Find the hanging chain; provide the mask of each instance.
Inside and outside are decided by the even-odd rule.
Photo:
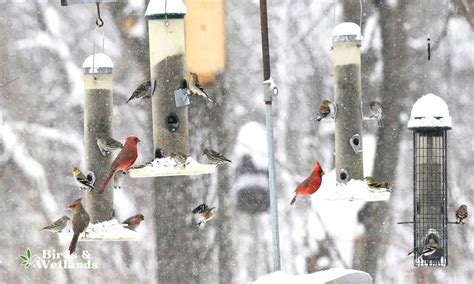
[[[100,12],[100,2],[96,2],[97,10],[97,15],[96,24],[98,27],[102,27],[104,24],[104,22],[101,17]]]

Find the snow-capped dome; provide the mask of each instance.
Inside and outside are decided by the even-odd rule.
[[[111,74],[112,72],[113,67],[113,63],[110,57],[107,55],[103,53],[97,53],[92,55],[91,55],[84,61],[83,66],[83,70],[84,74]],[[94,68],[94,70],[91,69]]]
[[[444,128],[451,129],[452,125],[452,119],[449,113],[448,107],[444,100],[439,97],[431,93],[424,96],[417,100],[413,106],[410,119],[408,123],[408,129],[419,128]]]
[[[186,7],[183,1],[181,0],[165,1],[167,0],[151,0],[148,5],[146,10],[145,15],[147,19],[163,19],[166,14],[168,18],[183,18],[186,13]]]
[[[360,26],[352,22],[344,22],[339,24],[334,28],[334,29],[332,33],[332,38],[333,42],[353,42],[351,41],[360,42],[362,39]]]

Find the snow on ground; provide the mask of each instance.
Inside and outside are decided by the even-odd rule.
[[[178,165],[175,160],[169,157],[163,158],[158,158],[148,163],[142,167],[130,169],[129,172],[130,177],[134,178],[143,177],[169,176],[190,175],[197,175],[214,173],[217,166],[213,164],[202,164],[197,161],[191,157],[187,157],[186,164],[185,166]]]
[[[110,241],[125,241],[134,240],[138,239],[138,233],[132,230],[122,227],[124,226],[115,219],[111,219],[111,220],[99,223],[94,224],[90,224],[84,233],[80,235],[79,241],[103,241],[101,240]],[[70,241],[73,236],[73,231],[70,229],[66,229],[59,233],[58,234],[61,241]],[[140,226],[139,228],[136,230],[140,230]]]
[[[279,271],[268,274],[258,279],[253,283],[258,284],[277,284],[281,283],[288,284],[286,283],[297,284],[306,284],[329,283],[357,283],[361,284],[368,283],[372,283],[372,278],[368,273],[361,271],[349,269],[335,268],[317,272],[311,274],[293,275],[288,274],[282,271]]]

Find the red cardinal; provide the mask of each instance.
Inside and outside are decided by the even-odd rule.
[[[299,184],[295,191],[295,195],[293,199],[291,200],[290,205],[292,205],[295,203],[297,196],[306,196],[310,195],[314,193],[319,189],[322,182],[322,177],[324,174],[324,172],[319,163],[318,161],[312,172],[310,176],[304,180],[301,184]]]
[[[74,234],[69,247],[70,255],[75,251],[77,242],[80,234],[86,229],[89,224],[90,220],[90,216],[89,215],[84,208],[81,202],[81,197],[67,206],[73,211],[72,223],[73,229]]]
[[[137,143],[141,141],[135,136],[128,136],[123,148],[117,156],[111,165],[109,172],[99,192],[100,193],[107,189],[107,186],[111,179],[117,171],[125,171],[129,169],[133,164],[136,160],[138,156],[137,147]]]

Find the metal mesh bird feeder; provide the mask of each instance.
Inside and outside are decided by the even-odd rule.
[[[413,130],[414,166],[413,184],[414,188],[414,266],[432,266],[443,267],[448,265],[447,229],[447,130],[451,129],[452,124],[447,105],[442,99],[432,94],[427,94],[419,99],[413,106],[408,128]],[[426,246],[432,242],[431,248]]]

